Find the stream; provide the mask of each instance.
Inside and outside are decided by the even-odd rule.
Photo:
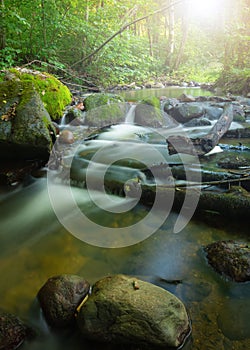
[[[46,325],[36,299],[36,294],[49,277],[60,274],[72,274],[81,275],[92,284],[103,276],[120,273],[134,275],[146,281],[151,282],[171,292],[184,302],[192,322],[192,336],[182,349],[187,350],[245,350],[250,348],[250,322],[249,318],[250,302],[250,283],[236,283],[217,274],[207,263],[203,247],[217,240],[240,240],[247,241],[249,236],[249,222],[228,222],[220,217],[212,217],[192,218],[181,231],[173,234],[173,228],[178,219],[178,213],[170,212],[158,228],[153,220],[145,223],[153,233],[144,238],[140,236],[136,243],[124,244],[124,234],[117,234],[114,249],[105,244],[105,237],[112,228],[129,228],[146,219],[149,208],[136,201],[132,206],[129,200],[125,201],[113,194],[94,192],[91,196],[87,188],[71,187],[70,198],[67,184],[59,183],[52,186],[48,181],[46,171],[40,175],[28,178],[24,184],[11,187],[0,187],[1,224],[0,237],[0,274],[2,278],[0,285],[0,307],[17,315],[28,322],[36,331],[38,336],[24,343],[19,349],[24,350],[49,350],[84,349],[89,350],[114,349],[110,345],[95,344],[80,337],[79,332],[53,331]],[[79,238],[69,230],[63,220],[58,220],[58,213],[65,218],[69,217],[71,223],[79,225],[74,216],[75,207],[84,213],[87,218],[81,229],[84,235]],[[130,120],[119,133],[113,128],[111,133],[103,132],[99,140],[90,141],[94,144],[100,142],[108,142],[111,137],[121,142],[131,134]],[[96,233],[96,226],[101,226],[102,244],[93,244],[92,238]],[[55,202],[50,198],[51,194],[57,197],[57,209],[55,214]],[[178,97],[183,91],[179,89],[170,97]],[[72,205],[72,197],[77,205]],[[171,280],[180,282],[170,284]],[[167,94],[160,89],[161,95]]]

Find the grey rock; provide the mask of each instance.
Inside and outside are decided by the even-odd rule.
[[[223,108],[211,106],[209,106],[205,107],[205,109],[206,117],[210,120],[218,120],[222,114],[223,112]]]
[[[203,116],[204,112],[205,112],[203,106],[198,103],[194,102],[189,102],[191,103],[181,103],[172,108],[173,109],[168,110],[168,113],[177,121],[181,123],[185,123],[194,118],[198,118],[202,116]]]

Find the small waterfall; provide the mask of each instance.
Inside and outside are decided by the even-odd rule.
[[[136,105],[134,104],[135,105],[131,105],[125,117],[125,123],[129,124],[133,124],[134,122],[135,115],[135,111]]]
[[[66,126],[67,124],[66,115],[67,117],[67,113],[68,112],[64,113],[60,121],[60,126]]]

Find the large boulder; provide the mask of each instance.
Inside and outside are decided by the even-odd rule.
[[[204,112],[204,107],[200,104],[195,102],[192,102],[188,103],[181,103],[173,107],[172,109],[168,110],[168,114],[169,114],[177,121],[181,123],[185,123],[194,118],[198,118],[204,115],[205,111]]]
[[[212,243],[205,247],[205,251],[207,255],[208,262],[212,265],[215,270],[224,275],[232,279],[237,282],[242,282],[250,280],[250,248],[248,244],[234,241],[230,240],[231,241],[220,241]]]
[[[74,275],[68,275],[60,275],[49,278],[39,291],[37,296],[45,317],[50,326],[57,328],[62,328],[70,326],[74,323],[77,308],[88,294],[89,292],[90,286],[88,282],[80,276]]]
[[[160,109],[160,101],[159,99],[155,97],[151,97],[151,98],[144,99],[143,101],[136,106],[135,111],[135,120],[134,118],[135,123],[143,126],[147,126],[157,128],[161,127],[165,124],[163,116]]]
[[[15,80],[0,82],[0,158],[8,159],[47,159],[51,150],[54,133],[54,127],[51,121],[50,117],[41,100],[38,93],[30,82],[23,82]]]
[[[25,340],[29,335],[30,331],[30,330],[18,317],[14,315],[1,310],[0,313],[0,349],[9,350],[13,350],[18,348]]]
[[[77,319],[80,330],[85,337],[105,342],[123,344],[143,345],[161,347],[178,347],[183,343],[190,332],[190,326],[188,317],[184,306],[180,300],[172,294],[161,288],[150,283],[139,280],[133,277],[122,275],[107,276],[95,283],[92,290],[92,294],[88,300],[80,310]]]
[[[87,97],[84,101],[85,111],[86,109],[85,124],[91,126],[102,127],[111,124],[124,122],[126,111],[126,105],[123,97],[115,94],[105,93],[99,93],[97,94],[92,94]]]
[[[12,69],[4,71],[0,76],[0,81],[9,80],[17,80],[22,82],[27,83],[31,86],[33,86],[38,93],[45,107],[49,114],[52,119],[59,119],[62,117],[65,106],[71,102],[71,94],[69,89],[56,78],[52,75],[45,72],[36,71],[31,69],[17,67]]]

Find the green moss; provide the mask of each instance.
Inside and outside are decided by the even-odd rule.
[[[102,127],[106,125],[111,124],[118,123],[124,121],[126,107],[124,101],[123,97],[114,94],[104,93],[98,94],[93,94],[87,97],[84,101],[85,108],[87,112],[85,119],[85,123],[88,125]]]
[[[141,101],[141,103],[136,106],[135,113],[135,122],[140,125],[158,128],[159,127],[160,127],[164,124],[164,120],[160,109],[160,102],[158,98],[153,96],[154,97],[149,97]]]
[[[160,108],[160,101],[157,97],[153,96],[151,97],[149,97],[142,100],[141,103],[143,103],[149,105],[150,105],[156,108]]]
[[[120,103],[125,101],[122,96],[116,95],[117,94],[103,93],[99,93],[97,94],[93,94],[87,97],[84,101],[84,103],[86,111],[88,111],[92,109],[97,108],[101,106],[107,105]]]
[[[55,77],[47,73],[43,73],[31,71],[25,72],[15,69],[11,69],[7,71],[15,75],[17,79],[19,79],[23,82],[32,83],[35,88],[39,94],[42,101],[45,107],[50,115],[52,119],[57,119],[61,117],[64,109],[66,105],[70,103],[71,99],[71,94],[68,88],[64,85]]]

